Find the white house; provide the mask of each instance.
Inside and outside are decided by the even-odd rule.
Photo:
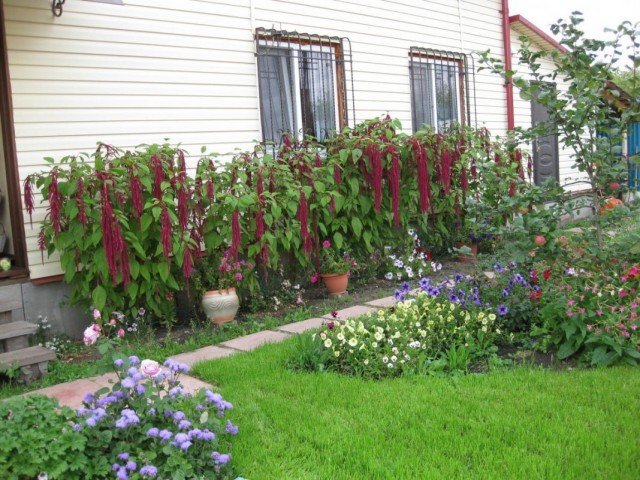
[[[55,256],[42,262],[36,239],[45,208],[37,208],[32,228],[21,204],[20,187],[27,175],[46,167],[43,156],[58,158],[81,151],[93,151],[98,140],[124,148],[169,139],[197,155],[202,145],[221,153],[250,146],[281,128],[310,130],[317,134],[387,113],[400,119],[407,130],[422,122],[441,126],[454,119],[485,127],[495,134],[503,134],[515,125],[528,125],[545,114],[520,97],[500,77],[475,69],[473,52],[489,49],[496,57],[515,56],[521,33],[529,37],[539,49],[564,49],[548,35],[520,16],[509,16],[508,0],[115,0],[3,0],[1,12],[0,97],[2,147],[0,188],[6,197],[0,208],[0,218],[9,236],[5,252],[13,255],[15,267],[0,280],[18,285],[24,308],[15,310],[14,316],[34,320],[38,314],[48,315],[62,330],[74,331],[72,316],[57,307],[65,291],[59,280],[60,269]],[[569,155],[558,151],[556,137],[545,138],[536,154],[536,178],[555,176],[562,182],[571,176]],[[0,308],[4,299],[0,283]]]

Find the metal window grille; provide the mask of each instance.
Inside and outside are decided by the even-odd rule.
[[[447,129],[454,122],[466,125],[477,125],[475,89],[475,68],[474,61],[472,56],[461,53],[418,47],[410,47],[409,62],[411,88],[412,120],[414,132],[426,125],[432,127],[440,132]]]
[[[280,143],[284,134],[294,135],[297,139],[308,134],[321,141],[331,136],[349,124],[350,119],[354,118],[355,109],[352,60],[350,40],[343,37],[332,37],[271,29],[257,28],[255,37],[258,73],[262,134],[264,142]]]

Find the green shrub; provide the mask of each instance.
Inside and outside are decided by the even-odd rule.
[[[0,403],[0,478],[6,480],[33,479],[41,472],[46,472],[50,479],[68,480],[89,478],[91,467],[84,451],[87,446],[87,439],[71,427],[75,414],[71,409],[59,406],[56,400],[43,396],[35,395],[16,398]]]

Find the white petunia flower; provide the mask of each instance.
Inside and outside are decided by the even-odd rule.
[[[385,274],[385,278],[390,281],[393,279],[393,274],[392,272],[388,272]]]

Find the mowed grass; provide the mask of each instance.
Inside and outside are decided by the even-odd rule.
[[[249,480],[278,479],[635,479],[640,478],[640,368],[613,368],[594,370],[555,371],[521,368],[459,378],[417,377],[374,382],[332,374],[293,373],[284,366],[293,349],[292,340],[278,345],[269,345],[250,353],[199,364],[194,371],[196,375],[218,386],[226,399],[235,405],[230,417],[241,427],[233,447],[233,458],[239,474]]]

